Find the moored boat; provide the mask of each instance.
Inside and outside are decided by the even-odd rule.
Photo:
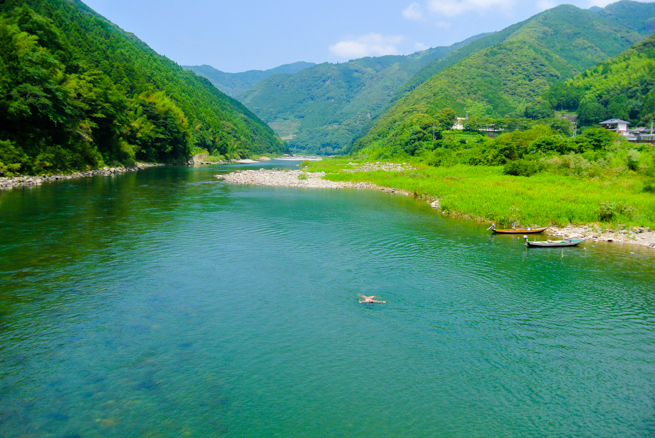
[[[549,248],[558,247],[569,247],[576,246],[588,239],[584,238],[568,239],[556,241],[529,241],[527,235],[524,235],[525,242],[526,246],[531,247],[551,247]]]
[[[500,229],[495,229],[495,223],[487,230],[491,229],[493,233],[498,234],[536,234],[544,232],[548,227],[538,227],[534,228],[530,227],[524,228]]]

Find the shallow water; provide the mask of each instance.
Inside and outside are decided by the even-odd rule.
[[[520,238],[489,235],[482,225],[442,218],[421,201],[372,191],[303,189],[233,186],[215,180],[214,174],[236,168],[291,167],[290,163],[271,162],[265,165],[155,168],[114,177],[99,177],[0,192],[0,437],[103,437],[414,436],[605,436],[646,437],[655,435],[655,261],[652,250],[603,245],[555,250],[525,249]],[[358,304],[358,294],[377,295],[389,303],[377,306]]]

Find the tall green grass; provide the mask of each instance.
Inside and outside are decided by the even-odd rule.
[[[655,194],[643,191],[644,177],[632,172],[610,178],[583,178],[547,173],[541,173],[528,177],[503,175],[503,167],[476,166],[434,167],[411,163],[417,169],[398,172],[373,171],[369,172],[349,172],[345,170],[362,163],[346,159],[334,159],[304,164],[310,172],[326,171],[326,179],[336,181],[369,182],[382,186],[410,192],[419,197],[430,199],[440,199],[440,204],[445,214],[483,221],[493,221],[500,225],[506,225],[515,221],[523,225],[539,225],[598,224],[611,227],[621,224],[628,226],[649,226],[655,228]]]

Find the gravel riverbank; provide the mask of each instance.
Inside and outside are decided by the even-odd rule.
[[[130,167],[104,167],[100,169],[70,173],[71,174],[62,174],[33,176],[0,177],[0,189],[9,189],[20,186],[37,186],[47,182],[74,179],[101,175],[108,176],[139,170],[150,167],[162,166],[165,164],[138,163],[134,166]]]
[[[317,188],[342,189],[346,188],[361,189],[372,189],[379,190],[390,193],[395,193],[410,196],[409,193],[393,189],[380,187],[370,183],[335,182],[323,179],[326,173],[322,172],[311,173],[298,170],[292,170],[260,169],[258,170],[247,170],[220,175],[216,175],[216,178],[232,184],[250,185],[258,185],[282,187]]]
[[[412,197],[411,193],[384,187],[369,183],[336,182],[323,179],[326,173],[322,172],[311,173],[300,170],[275,170],[260,169],[258,170],[248,170],[215,176],[219,179],[232,184],[273,186],[282,187],[317,188],[340,189],[350,188],[357,189],[372,189],[394,194],[400,194]],[[547,233],[555,237],[564,239],[585,237],[594,242],[601,241],[641,245],[655,249],[655,231],[648,228],[623,228],[616,230],[610,230],[591,225],[584,226],[570,226],[562,228],[552,226],[548,228]],[[406,170],[408,166],[395,164],[385,165],[375,163],[374,170],[397,171]],[[428,202],[434,209],[440,209],[439,200],[429,200]],[[350,171],[363,171],[358,168]]]

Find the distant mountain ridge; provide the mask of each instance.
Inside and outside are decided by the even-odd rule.
[[[292,150],[329,154],[339,152],[354,140],[387,105],[396,90],[422,68],[434,60],[441,58],[485,35],[479,35],[451,46],[432,48],[406,56],[394,55],[358,59],[338,64],[323,63],[300,71],[292,75],[271,75],[238,97],[242,102],[272,127],[287,143]]]
[[[317,65],[310,62],[294,62],[296,63],[287,64],[268,70],[250,70],[245,72],[235,73],[228,73],[220,71],[209,65],[195,66],[182,66],[184,69],[192,71],[198,75],[207,78],[217,88],[229,96],[235,98],[242,94],[248,89],[255,85],[267,77],[276,74],[293,74],[304,69]]]
[[[611,18],[606,18],[606,12],[584,10],[566,4],[543,12],[525,21],[476,42],[470,46],[488,47],[474,52],[467,46],[443,59],[435,61],[426,68],[438,72],[408,92],[378,119],[364,137],[359,140],[353,149],[357,150],[377,143],[381,145],[401,144],[415,132],[419,131],[444,108],[453,108],[458,116],[464,116],[468,110],[472,116],[522,117],[525,107],[555,83],[573,76],[625,50],[633,44],[644,39],[648,22],[652,17],[636,14],[629,29],[619,24],[635,13],[631,8],[636,2],[620,2],[609,7]],[[640,4],[635,4],[639,11],[651,11]],[[461,60],[455,63],[448,62],[448,57]],[[441,68],[440,64],[452,64]]]

